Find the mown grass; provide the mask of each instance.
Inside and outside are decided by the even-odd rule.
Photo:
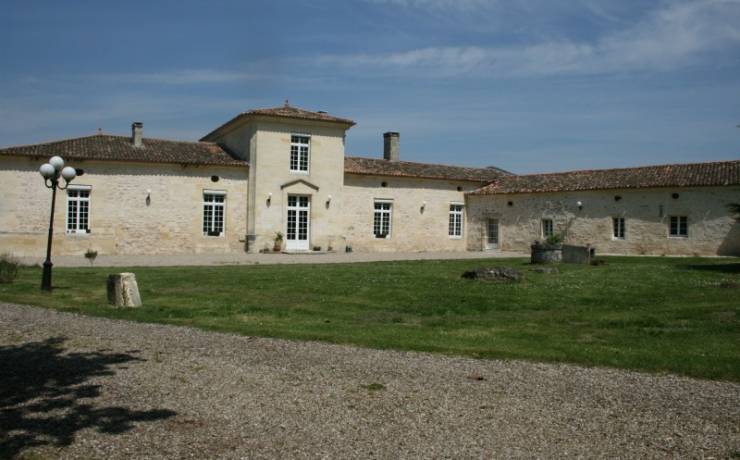
[[[240,266],[114,269],[106,268],[55,268],[53,294],[39,291],[40,272],[39,268],[23,268],[14,284],[0,286],[0,300],[98,316],[191,326],[241,334],[343,343],[380,348],[428,351],[485,358],[512,358],[541,361],[553,361],[684,374],[704,378],[740,381],[740,330],[738,316],[740,305],[740,261],[734,259],[640,258],[608,258],[605,266],[561,265],[559,274],[531,273],[529,264],[520,259],[385,262],[360,264]],[[115,271],[135,271],[145,307],[138,309],[114,309],[106,305],[106,276]],[[461,272],[481,266],[511,266],[525,272],[524,282],[516,284],[493,284],[461,279]]]

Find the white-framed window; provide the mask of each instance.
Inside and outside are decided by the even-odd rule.
[[[552,219],[542,219],[541,224],[542,237],[547,238],[553,235],[554,233],[554,228]]]
[[[451,203],[449,207],[449,216],[448,235],[452,238],[461,238],[463,234],[463,219],[464,205],[457,203]]]
[[[392,202],[385,200],[376,200],[374,203],[373,233],[376,238],[390,238],[391,234],[392,208]]]
[[[688,216],[670,216],[669,235],[671,237],[680,237],[684,238],[688,237]]]
[[[66,226],[66,232],[69,234],[85,234],[90,233],[90,228],[89,224],[90,218],[90,206],[91,186],[70,186],[67,190],[67,203]]]
[[[625,219],[622,217],[613,217],[613,239],[625,239],[626,232],[625,223]]]
[[[293,134],[291,137],[290,170],[292,172],[309,173],[310,136],[306,135],[301,135]]]
[[[225,224],[224,211],[226,192],[222,191],[215,191],[205,190],[203,193],[203,232],[204,236],[213,236],[218,237],[224,235]]]

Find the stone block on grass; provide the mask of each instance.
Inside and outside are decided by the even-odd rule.
[[[107,295],[109,304],[119,307],[138,307],[142,306],[141,298],[139,293],[137,281],[134,273],[119,273],[109,275],[107,282]]]

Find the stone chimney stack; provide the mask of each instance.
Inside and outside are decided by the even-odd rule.
[[[132,135],[131,139],[133,147],[142,147],[143,123],[141,122],[132,122]]]
[[[390,161],[399,161],[399,152],[400,134],[397,132],[387,132],[383,134],[384,140],[384,159]]]

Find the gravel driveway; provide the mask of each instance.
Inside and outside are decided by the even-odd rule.
[[[731,457],[740,455],[740,385],[604,369],[510,361],[481,360],[219,334],[192,329],[91,318],[24,306],[0,304],[0,457],[22,453],[37,458],[471,458],[510,457]]]

